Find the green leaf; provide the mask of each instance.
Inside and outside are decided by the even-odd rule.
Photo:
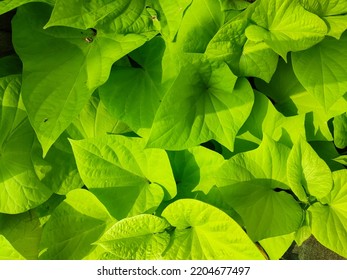
[[[170,225],[166,220],[149,214],[143,214],[128,218],[127,218],[115,223],[97,242],[97,243],[120,259],[137,260],[152,259],[156,260],[161,259],[162,254],[170,242],[170,237],[169,233],[165,231]]]
[[[281,258],[289,248],[293,242],[294,240],[294,233],[290,233],[290,234],[273,237],[261,240],[259,243],[263,248],[266,252],[270,259],[271,260],[277,260]]]
[[[67,133],[75,140],[79,140],[87,138],[91,138],[108,135],[109,134],[121,134],[130,131],[129,127],[125,124],[111,116],[110,112],[106,108],[103,102],[99,98],[98,94],[93,94],[87,103],[78,116],[67,129]]]
[[[234,73],[239,76],[251,76],[258,77],[268,82],[276,69],[278,55],[268,46],[263,42],[257,42],[247,39],[245,35],[245,31],[249,23],[249,13],[243,13],[239,16],[237,16],[222,26],[207,46],[206,53],[209,57],[222,60],[226,62]]]
[[[342,164],[346,166],[347,166],[347,155],[341,155],[343,156],[339,156],[333,159],[333,160]]]
[[[34,260],[38,258],[39,250],[39,245],[41,237],[42,231],[42,227],[38,215],[33,211],[28,211],[24,213],[14,215],[4,214],[0,214],[0,234],[4,236],[11,244],[15,250],[19,253],[26,259],[30,260]],[[1,254],[2,247],[1,247],[0,254]]]
[[[49,187],[54,192],[58,194],[65,194],[74,189],[81,188],[83,184],[77,169],[71,146],[68,141],[66,133],[63,133],[51,148],[44,159],[42,157],[42,149],[38,141],[35,141],[32,148],[31,157],[36,173],[42,183]]]
[[[309,197],[312,196],[319,200],[323,198],[331,191],[333,183],[330,169],[323,159],[320,158],[309,144],[305,140],[301,139],[296,143],[295,143],[289,155],[287,165],[287,175],[290,187],[299,199],[304,202],[308,202]]]
[[[87,1],[81,0],[70,1],[60,0],[55,0],[54,8],[51,16],[48,22],[44,28],[47,28],[53,26],[67,26],[81,29],[85,29],[94,27],[98,21],[105,17],[112,12],[115,17],[119,16],[127,7],[130,4],[131,0],[120,0],[116,1],[108,0]],[[139,3],[142,1],[135,1]]]
[[[291,51],[299,51],[307,49],[313,46],[322,40],[327,33],[327,27],[323,20],[318,17],[318,16],[307,11],[300,5],[298,0],[267,0],[265,1],[257,1],[254,5],[254,12],[252,12],[251,19],[257,25],[250,25],[246,30],[246,35],[248,39],[255,41],[263,41],[268,45],[285,60],[288,52]]]
[[[248,39],[243,47],[242,54],[240,58],[239,67],[239,75],[244,76],[258,77],[262,79],[267,82],[269,82],[276,69],[278,59],[278,55],[270,48],[263,42],[255,42]]]
[[[206,148],[199,146],[182,151],[169,152],[169,156],[175,179],[177,183],[178,192],[183,196],[188,195],[192,192],[203,191],[206,195],[215,184],[215,173],[220,166],[224,161],[223,157],[219,154]]]
[[[320,0],[300,0],[301,3],[305,9],[320,16],[331,16],[343,14],[347,13],[347,2],[343,0],[332,0],[328,1]]]
[[[347,15],[343,15],[339,16],[334,16],[324,17],[324,18],[326,21],[329,28],[328,33],[327,35],[331,36],[337,39],[341,39],[340,38],[347,28]]]
[[[161,26],[161,30],[160,31],[162,35],[166,40],[170,41],[174,41],[174,40],[179,29],[180,28],[183,16],[186,10],[192,2],[192,0],[179,0],[171,1],[149,0],[146,5],[151,7],[158,12],[159,21]]]
[[[328,126],[328,121],[333,117],[345,112],[347,105],[347,98],[342,97],[330,108],[327,110],[315,99],[313,99],[311,94],[307,92],[297,79],[292,68],[291,58],[286,64],[281,58],[278,65],[278,66],[269,84],[256,78],[255,85],[263,93],[270,97],[275,103],[276,109],[286,116],[292,116],[306,114],[305,119],[305,132],[307,140],[312,141],[332,141],[333,139]]]
[[[25,4],[33,2],[40,2],[49,4],[53,6],[55,4],[56,0],[4,0],[0,1],[0,14],[3,14],[16,8]]]
[[[24,64],[22,93],[24,102],[32,125],[43,148],[44,156],[51,146],[81,111],[89,99],[93,91],[107,80],[111,66],[118,59],[147,41],[147,36],[135,34],[122,35],[118,34],[96,34],[91,30],[81,30],[64,27],[53,27],[46,30],[42,30],[51,10],[48,5],[36,4],[19,8],[17,13],[13,20],[13,40],[15,48]]]
[[[271,136],[275,140],[290,147],[300,136],[305,136],[305,128],[304,124],[305,120],[305,115],[286,117],[277,111],[269,99],[259,92],[255,92],[255,98],[253,107],[249,117],[238,133],[237,139],[239,139],[258,144],[260,144],[264,134]]]
[[[217,184],[229,205],[236,210],[243,220],[248,234],[255,241],[286,234],[296,231],[301,225],[303,214],[300,206],[294,198],[283,190],[288,189],[286,172],[287,166],[286,162],[289,154],[289,148],[281,144],[277,143],[268,137],[265,137],[259,147],[255,150],[250,151],[238,154],[227,161],[216,174]]]
[[[144,149],[145,143],[142,139],[113,135],[109,136],[76,141],[70,140],[76,160],[79,172],[84,183],[99,199],[108,209],[113,216],[119,219],[147,212],[152,212],[156,209],[163,199],[170,199],[176,195],[176,186],[168,158],[165,151],[157,149]]]
[[[224,22],[224,15],[221,9],[220,2],[213,0],[194,0],[185,13],[176,37],[175,44],[181,51],[189,53],[204,53],[209,42],[213,37]]]
[[[196,200],[190,199],[183,199],[172,203],[163,211],[162,215],[175,229],[171,238],[171,242],[164,254],[165,259],[189,260],[196,259],[200,260],[205,259],[215,260],[220,259],[265,259],[256,246],[249,238],[238,224],[226,214],[217,208]]]
[[[178,67],[171,56],[170,51],[166,48],[165,43],[161,37],[156,37],[130,54],[131,60],[139,65],[138,67],[131,67],[117,66],[113,67],[109,79],[100,89],[100,96],[105,105],[108,110],[114,117],[123,121],[135,132],[142,137],[147,138],[157,110],[163,97],[177,75]]]
[[[31,160],[31,152],[32,146],[35,140],[35,134],[28,120],[22,103],[19,94],[21,86],[21,77],[16,75],[0,78],[0,144],[0,212],[14,214],[24,212],[37,206],[46,201],[52,193],[39,179],[35,172],[33,164]]]
[[[0,256],[0,260],[25,260],[25,259],[11,244],[4,236],[0,234],[0,249],[1,247]]]
[[[227,0],[220,0],[222,8],[223,11],[230,10],[242,10],[248,7],[250,4],[248,1],[244,0],[231,0],[233,1]]]
[[[198,145],[209,140],[214,139],[232,151],[234,147],[234,139],[238,131],[247,118],[253,103],[253,92],[248,82],[244,79],[240,79],[236,82],[237,77],[233,74],[225,63],[221,63],[204,59],[195,59],[187,56],[188,61],[191,63],[184,66],[173,85],[163,99],[155,117],[153,125],[147,146],[164,148],[170,150],[180,150]]]
[[[321,244],[346,258],[347,256],[347,215],[346,211],[347,203],[347,170],[343,170],[333,172],[334,187],[330,194],[327,196],[328,203],[324,205],[318,202],[312,205],[308,210],[311,216],[311,223],[312,233]]]
[[[68,192],[66,199],[55,209],[43,230],[41,242],[42,251],[39,259],[61,259],[65,260],[70,259],[81,259],[89,253],[95,247],[91,244],[99,239],[106,229],[109,224],[114,220],[109,214],[103,204],[92,194],[85,190],[80,189]]]
[[[113,11],[107,16],[99,21],[95,26],[95,29],[100,31],[101,34],[107,34],[111,36],[113,34],[122,34],[126,36],[132,33],[148,39],[148,40],[154,37],[158,33],[159,29],[157,23],[157,19],[153,19],[150,10],[146,9],[147,4],[145,0],[139,0],[135,1],[130,1],[125,10],[120,14],[118,10]]]
[[[335,117],[333,121],[334,131],[334,142],[336,146],[337,147],[341,149],[345,149],[343,148],[347,147],[347,136],[346,138],[347,132],[347,112],[345,112],[345,113]]]
[[[328,37],[317,45],[307,50],[301,52],[293,53],[292,58],[293,67],[295,74],[300,82],[304,87],[323,107],[326,111],[339,101],[342,96],[347,92],[347,79],[343,78],[347,75],[347,33],[339,40]]]

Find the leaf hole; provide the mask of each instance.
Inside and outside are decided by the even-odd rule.
[[[48,118],[44,118],[43,122],[46,123],[48,120]]]

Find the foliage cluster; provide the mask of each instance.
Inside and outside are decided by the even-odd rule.
[[[16,55],[1,57],[0,63],[0,259],[280,259],[294,241],[300,245],[312,235],[322,244],[342,256],[347,258],[347,32],[347,0],[116,0],[71,1],[61,0],[2,0],[0,4],[0,14],[16,9],[12,22],[12,40]]]

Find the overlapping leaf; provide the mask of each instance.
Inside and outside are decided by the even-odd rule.
[[[168,1],[152,0],[147,1],[147,6],[152,7],[158,14],[160,20],[160,24],[161,28],[160,31],[164,38],[170,41],[174,40],[179,29],[180,28],[183,16],[187,8],[192,2],[192,0],[182,0]]]
[[[35,210],[31,210],[24,213],[18,214],[16,215],[0,214],[0,235],[3,235],[13,247],[20,255],[26,259],[31,260],[35,260],[38,258],[39,250],[39,245],[41,237],[42,232],[42,228],[41,223],[37,214]],[[3,250],[1,246],[0,255]]]
[[[320,243],[337,253],[346,258],[347,256],[347,215],[346,211],[347,203],[347,170],[340,170],[333,173],[334,186],[332,192],[327,197],[327,204],[316,203],[311,206],[308,210],[311,216],[311,223],[312,233]]]
[[[327,195],[331,191],[333,183],[330,170],[326,163],[319,157],[308,143],[302,139],[300,139],[293,147],[288,158],[288,172],[287,172],[289,184],[296,196],[303,202],[308,202],[309,197],[312,196],[318,199],[321,199]]]
[[[2,0],[4,1],[0,1],[0,14],[3,14],[16,8],[25,4],[33,2],[41,2],[49,4],[53,6],[55,4],[56,0]]]
[[[43,148],[44,155],[60,135],[84,107],[93,91],[107,80],[112,63],[134,49],[138,47],[147,41],[146,35],[130,34],[126,35],[116,34],[110,34],[96,35],[93,30],[86,31],[64,27],[53,27],[43,31],[42,28],[50,14],[51,9],[48,5],[38,4],[20,7],[13,21],[14,44],[17,52],[24,63],[22,92],[25,105],[32,125]]]
[[[85,185],[104,203],[112,215],[119,219],[144,213],[154,211],[159,205],[163,199],[169,199],[176,195],[176,186],[168,158],[165,151],[157,149],[144,149],[145,143],[142,139],[113,135],[109,136],[75,141],[71,141],[79,172]]]
[[[264,257],[238,224],[226,214],[220,210],[203,202],[191,199],[182,199],[171,204],[163,211],[162,215],[171,225],[175,227],[171,242],[164,254],[164,259],[170,259],[185,260],[196,259],[200,260],[207,259],[213,260],[224,259],[264,259]]]
[[[85,190],[80,189],[71,191],[68,193],[66,198],[54,211],[44,228],[40,245],[42,250],[40,257],[42,259],[81,259],[89,253],[95,246],[91,245],[93,242],[97,241],[114,219],[111,217],[106,209],[94,195]]]
[[[0,256],[0,260],[25,260],[25,259],[11,244],[4,236],[0,234],[0,249],[1,247]]]
[[[114,224],[96,243],[100,245],[116,257],[122,259],[134,260],[149,259],[155,259],[157,260],[162,258],[162,254],[170,242],[170,237],[169,233],[165,231],[170,225],[166,220],[159,217],[148,214],[144,214],[124,219]]]
[[[260,144],[264,134],[267,134],[277,141],[279,141],[283,144],[290,146],[301,136],[305,137],[305,115],[301,115],[289,117],[286,117],[277,111],[269,99],[259,92],[255,92],[255,99],[251,114],[238,133],[237,139],[241,139],[253,143]]]
[[[262,1],[257,1],[251,16],[252,21],[257,25],[250,25],[246,31],[246,36],[253,41],[263,41],[268,45],[286,61],[286,56],[289,51],[299,51],[307,49],[313,46],[322,40],[327,33],[327,27],[323,20],[318,17],[318,16],[307,11],[300,5],[298,0],[266,0]]]
[[[345,112],[345,113],[335,117],[333,122],[334,128],[334,142],[337,148],[344,149],[347,145],[347,112]]]
[[[328,37],[317,45],[307,50],[301,52],[293,53],[292,58],[293,67],[295,74],[302,85],[323,107],[327,111],[337,102],[340,100],[347,90],[347,56],[346,52],[347,34],[338,39]]]
[[[303,215],[301,208],[297,201],[289,194],[282,190],[288,189],[288,185],[286,173],[287,168],[286,164],[290,149],[283,145],[275,142],[268,137],[265,137],[258,149],[238,154],[227,161],[216,174],[217,185],[220,189],[224,196],[226,201],[239,213],[244,222],[248,234],[254,240],[260,240],[271,237],[288,234],[297,230],[300,226],[302,221]]]
[[[0,139],[0,212],[13,214],[24,212],[37,206],[46,201],[52,193],[50,189],[41,182],[36,173],[31,158],[31,152],[33,144],[35,140],[35,134],[29,122],[19,95],[21,83],[21,76],[10,76],[0,79],[0,132],[1,130]]]
[[[178,68],[170,52],[166,47],[162,38],[156,37],[140,48],[130,54],[131,60],[133,64],[137,63],[139,67],[134,67],[116,66],[112,68],[111,74],[109,79],[100,89],[100,96],[106,107],[113,116],[129,125],[129,127],[139,135],[146,138],[149,134],[157,110],[164,95],[176,77]],[[131,85],[128,81],[132,81]]]
[[[170,89],[164,97],[156,114],[147,146],[150,147],[158,147],[173,150],[179,150],[191,147],[209,140],[214,139],[222,144],[233,151],[234,143],[234,139],[238,131],[247,118],[253,103],[253,92],[248,82],[244,79],[240,79],[236,82],[237,77],[233,74],[225,63],[220,63],[204,59],[199,56],[189,56],[187,63],[182,69],[179,75]]]
[[[181,51],[191,53],[204,53],[209,42],[224,22],[224,16],[221,10],[220,2],[213,0],[194,0],[185,13],[179,30],[176,37],[175,44]]]
[[[120,0],[116,1],[108,0],[87,1],[81,0],[73,1],[55,0],[54,10],[53,8],[52,14],[48,22],[45,26],[45,28],[53,26],[67,26],[81,29],[85,29],[94,27],[99,20],[105,17],[112,12],[115,17],[119,16],[124,11],[131,1],[132,0]],[[142,1],[134,1],[140,4]]]
[[[245,12],[234,18],[221,27],[209,43],[206,50],[206,54],[210,57],[223,60],[230,66],[232,71],[239,76],[251,76],[258,77],[266,81],[269,81],[276,69],[278,55],[268,46],[263,42],[256,42],[246,38],[245,31],[249,23],[249,13]]]

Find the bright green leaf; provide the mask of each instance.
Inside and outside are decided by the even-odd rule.
[[[320,16],[331,16],[343,14],[347,13],[347,2],[344,0],[328,0],[330,1],[322,0],[300,0],[301,3],[305,9]]]
[[[80,140],[86,138],[91,138],[103,136],[110,134],[120,134],[125,133],[131,131],[127,125],[116,119],[109,113],[104,104],[100,99],[97,94],[93,94],[87,103],[78,116],[67,129],[67,132],[73,140]]]
[[[346,166],[347,166],[347,155],[341,155],[343,156],[339,156],[333,159],[333,160],[342,164]]]
[[[347,170],[340,170],[333,173],[334,186],[332,191],[328,197],[328,203],[324,205],[318,202],[312,205],[308,210],[311,215],[311,223],[312,233],[318,241],[326,247],[346,258],[347,258],[347,215],[346,211],[347,207]]]
[[[99,239],[113,219],[104,206],[93,194],[85,190],[80,189],[68,192],[66,199],[55,209],[43,230],[41,244],[42,252],[40,256],[41,259],[81,259],[89,253],[95,247],[91,244]]]
[[[86,31],[64,27],[53,27],[43,31],[42,28],[51,11],[48,5],[37,4],[29,6],[20,7],[13,21],[13,39],[16,50],[24,64],[22,95],[32,125],[43,148],[44,155],[61,134],[84,107],[93,91],[107,80],[111,66],[118,59],[147,41],[147,36],[135,34],[122,35],[118,34],[94,34],[92,30]]]
[[[147,147],[158,147],[173,150],[179,150],[195,146],[209,140],[214,139],[232,151],[234,147],[234,139],[237,133],[247,118],[253,103],[253,93],[249,84],[245,79],[241,79],[236,82],[236,78],[225,63],[220,63],[202,59],[197,59],[183,68],[171,88],[163,99],[155,117]]]
[[[347,112],[345,113],[335,117],[333,121],[334,129],[334,142],[336,146],[337,147],[341,149],[345,149],[343,148],[347,147]]]
[[[242,153],[236,155],[224,163],[216,175],[217,184],[229,205],[236,210],[243,220],[248,234],[255,241],[286,234],[296,231],[301,225],[303,213],[299,204],[291,195],[282,190],[288,189],[286,172],[287,166],[287,160],[289,153],[289,148],[281,144],[275,142],[266,136],[259,147],[255,150]]]
[[[292,58],[293,68],[296,76],[305,89],[323,106],[326,111],[334,105],[347,91],[347,66],[347,34],[345,34],[339,41],[334,38],[328,37],[317,45],[307,50],[301,52],[293,53]]]
[[[164,255],[164,259],[174,259],[183,260],[196,259],[200,260],[205,259],[215,260],[220,259],[265,259],[256,246],[249,238],[238,224],[226,214],[217,208],[196,200],[190,199],[183,199],[172,203],[163,211],[162,215],[171,225],[175,227],[171,242]]]
[[[117,10],[113,11],[107,16],[99,21],[95,27],[95,29],[102,34],[107,34],[111,36],[113,34],[122,34],[126,36],[132,33],[139,35],[148,39],[152,38],[159,32],[159,28],[157,25],[157,20],[152,18],[151,12],[146,8],[146,0],[131,0],[124,11],[119,16],[119,12]]]
[[[347,15],[342,15],[340,16],[336,16],[324,17],[327,23],[329,28],[328,33],[327,35],[331,36],[337,39],[341,39],[340,38],[347,28]]]
[[[220,0],[222,8],[223,11],[230,10],[242,10],[248,7],[250,4],[248,1],[244,0],[231,0],[233,1],[227,0]]]
[[[139,135],[145,138],[148,136],[157,110],[164,95],[172,83],[178,72],[178,68],[173,61],[173,57],[171,57],[166,48],[165,43],[161,37],[156,37],[140,48],[130,54],[131,59],[140,65],[137,67],[113,67],[109,79],[100,89],[100,96],[109,112],[116,118],[121,120],[130,126],[129,127]],[[134,82],[129,84],[129,80]]]
[[[157,149],[144,149],[145,143],[142,139],[113,135],[109,136],[76,141],[71,139],[71,141],[79,172],[84,183],[106,206],[112,215],[118,219],[148,212],[153,212],[158,206],[164,198],[169,199],[175,196],[176,192],[176,186],[168,158],[165,151]]]
[[[215,184],[215,173],[220,166],[224,161],[223,157],[219,154],[204,147],[198,146],[183,151],[171,152],[169,154],[170,160],[177,185],[178,191],[182,195],[192,192],[203,191],[206,195]]]
[[[33,164],[31,160],[31,151],[35,138],[34,132],[29,122],[20,99],[19,94],[21,85],[20,81],[22,77],[14,75],[0,79],[0,153],[0,212],[14,214],[24,212],[37,206],[46,201],[52,193],[39,179],[35,172]]]
[[[305,116],[303,115],[288,117],[284,116],[276,110],[270,100],[265,96],[259,92],[255,92],[255,99],[251,114],[238,133],[237,139],[239,139],[258,144],[260,144],[264,134],[271,136],[274,139],[290,147],[300,136],[305,136],[305,125],[304,127]]]
[[[261,240],[259,243],[263,248],[266,252],[270,259],[271,260],[277,260],[281,258],[289,248],[293,242],[294,240],[294,233],[290,233],[290,234],[273,237]]]
[[[245,35],[245,31],[249,23],[248,13],[243,13],[239,16],[237,16],[227,23],[222,26],[207,47],[206,54],[210,57],[222,60],[226,62],[234,73],[239,76],[251,76],[258,77],[266,81],[270,80],[276,68],[278,56],[272,49],[263,42],[257,42],[247,39]]]
[[[95,0],[91,1],[77,0],[71,1],[59,0],[55,0],[54,8],[51,16],[48,22],[44,28],[47,28],[53,26],[67,26],[81,29],[85,29],[94,27],[98,21],[106,16],[112,12],[115,17],[119,16],[127,7],[132,0],[119,0],[115,1],[111,0]],[[142,1],[135,1],[139,3]]]
[[[1,247],[0,254],[0,260],[25,260],[25,259],[11,244],[4,236],[0,234],[0,249]]]
[[[305,132],[307,140],[312,141],[332,141],[333,139],[328,126],[328,121],[333,117],[345,112],[347,105],[347,99],[342,97],[331,107],[327,110],[315,99],[313,99],[311,94],[307,92],[297,79],[292,68],[291,59],[286,63],[281,59],[274,75],[269,83],[256,79],[255,83],[257,88],[263,93],[270,97],[275,103],[276,109],[278,110],[286,116],[292,116],[306,114],[305,119]]]
[[[161,31],[160,31],[164,38],[170,41],[174,41],[174,40],[179,29],[180,28],[183,16],[186,10],[192,2],[192,0],[180,0],[170,1],[150,0],[146,5],[151,7],[158,12],[158,16],[160,21]]]
[[[318,17],[318,16],[307,11],[300,5],[298,0],[265,0],[265,1],[256,1],[251,17],[252,21],[257,25],[250,25],[246,30],[246,35],[250,40],[259,41],[263,41],[268,45],[285,60],[288,52],[291,51],[299,51],[307,49],[315,45],[323,39],[327,32],[327,27],[323,20]]]
[[[327,195],[331,190],[333,183],[330,169],[323,159],[318,156],[310,145],[305,140],[301,139],[296,143],[295,143],[289,155],[287,165],[287,174],[290,187],[299,199],[304,202],[308,202],[309,196],[313,196],[319,200]]]
[[[166,220],[149,214],[143,214],[128,218],[127,218],[115,223],[96,243],[98,244],[117,257],[121,259],[135,260],[150,259],[158,260],[170,242],[170,237],[169,233],[165,231],[170,225]]]
[[[176,37],[175,43],[180,50],[189,53],[204,53],[209,42],[213,37],[224,22],[224,16],[219,1],[211,0],[194,0],[185,13]]]
[[[0,14],[3,14],[16,8],[25,4],[33,2],[40,2],[49,4],[53,6],[55,4],[56,0],[4,0],[0,1]]]
[[[243,76],[249,77],[250,76],[254,77],[258,77],[262,79],[267,82],[269,82],[276,69],[278,59],[278,55],[270,48],[263,42],[256,42],[247,40],[243,47],[242,54],[240,58],[239,67],[239,74]]]

